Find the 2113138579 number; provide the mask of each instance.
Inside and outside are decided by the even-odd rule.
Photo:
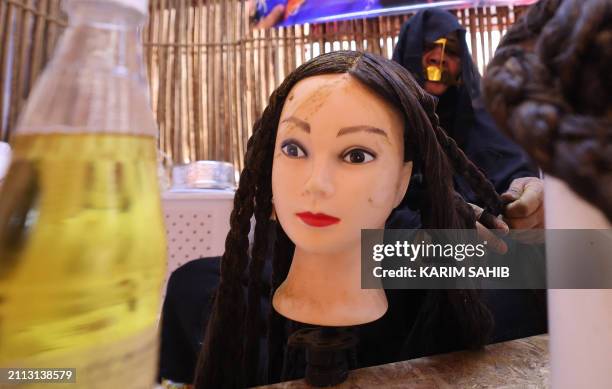
[[[0,383],[52,383],[72,383],[76,382],[76,369],[72,368],[0,368]]]

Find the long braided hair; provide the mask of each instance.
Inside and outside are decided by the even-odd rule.
[[[537,161],[544,171],[565,181],[582,197],[602,211],[612,223],[612,72],[612,2],[608,0],[540,0],[527,11],[502,40],[483,80],[483,89],[488,108],[500,126],[523,147]]]
[[[215,297],[197,367],[195,382],[196,388],[236,388],[279,379],[285,343],[288,335],[285,331],[287,320],[272,309],[267,320],[260,318],[260,298],[262,291],[262,274],[268,246],[270,229],[276,228],[273,259],[270,298],[287,276],[291,263],[294,247],[280,225],[270,220],[272,209],[271,173],[276,134],[282,109],[289,92],[298,81],[315,75],[348,73],[404,113],[405,162],[411,160],[420,165],[425,179],[426,197],[421,210],[423,228],[450,229],[474,228],[476,220],[473,210],[453,189],[453,172],[466,177],[490,213],[497,214],[501,212],[502,204],[492,185],[439,126],[435,110],[435,100],[421,89],[410,73],[399,64],[373,54],[348,51],[339,51],[322,55],[302,65],[289,75],[270,97],[268,105],[255,125],[247,146],[245,165],[235,197],[225,249],[221,262],[221,279]],[[431,291],[428,296],[432,306],[449,307],[452,312],[444,315],[455,317],[461,325],[457,335],[466,347],[483,345],[492,324],[490,313],[481,301],[477,292],[472,290],[450,290],[446,291]],[[268,361],[260,361],[260,335],[268,332]],[[255,215],[254,245],[249,257],[247,236],[250,230],[250,218]],[[261,366],[269,366],[262,377]]]

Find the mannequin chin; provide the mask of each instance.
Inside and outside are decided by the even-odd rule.
[[[332,326],[356,325],[373,321],[381,317],[388,310],[384,289],[361,289],[361,229],[382,229],[390,213],[401,201],[407,190],[412,170],[412,162],[404,162],[404,117],[397,109],[349,75],[345,74],[335,75],[331,74],[307,78],[299,82],[291,91],[281,114],[276,141],[272,171],[272,188],[276,215],[283,229],[295,245],[294,257],[286,280],[277,290],[273,298],[273,306],[283,316],[304,323]]]

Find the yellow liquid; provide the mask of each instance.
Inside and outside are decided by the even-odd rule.
[[[76,368],[77,387],[111,387],[117,377],[131,377],[131,384],[118,387],[146,387],[147,383],[137,384],[141,380],[152,382],[156,358],[156,333],[161,283],[165,269],[166,247],[157,178],[155,141],[152,137],[110,134],[52,134],[17,136],[14,140],[14,159],[0,194],[0,367],[23,367],[27,366]],[[140,368],[147,377],[136,377]],[[104,369],[112,370],[101,376]]]

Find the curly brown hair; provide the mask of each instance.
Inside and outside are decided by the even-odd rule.
[[[544,171],[565,181],[575,192],[602,211],[612,222],[612,2],[608,0],[540,0],[527,11],[502,40],[483,78],[483,91],[487,107],[501,127],[528,151]]]

